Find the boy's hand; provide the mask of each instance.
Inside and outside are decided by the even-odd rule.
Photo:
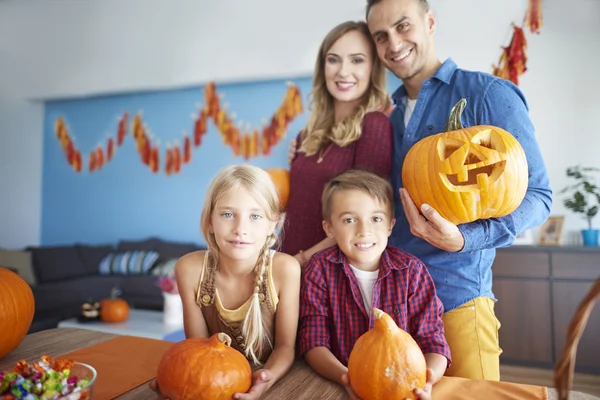
[[[423,239],[433,245],[443,250],[450,252],[458,252],[462,250],[465,244],[464,238],[461,232],[457,226],[442,217],[434,208],[429,205],[423,204],[420,212],[411,198],[408,192],[405,188],[400,188],[399,192],[404,211],[410,226],[410,232],[415,236]]]
[[[289,148],[288,149],[288,165],[292,165],[291,164],[296,154],[296,146],[297,144],[296,139],[293,139],[290,144]]]
[[[241,400],[255,400],[260,398],[267,390],[269,386],[269,382],[272,380],[272,376],[271,372],[267,369],[260,369],[255,371],[252,375],[252,385],[247,393],[238,393],[234,394],[233,398]]]
[[[342,381],[344,384],[344,388],[345,388],[348,395],[348,399],[351,400],[360,400],[360,399],[356,394],[350,384],[350,382],[349,377],[347,373],[342,374]]]
[[[427,368],[426,383],[423,389],[414,389],[414,392],[417,397],[418,395],[418,399],[423,400],[430,400],[432,399],[431,395],[433,383],[434,382],[433,371],[432,369],[428,369]]]
[[[154,379],[149,382],[149,386],[153,391],[157,393],[159,399],[167,400],[161,393],[158,386],[157,379]]]

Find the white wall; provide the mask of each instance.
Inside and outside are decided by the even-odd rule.
[[[39,232],[41,177],[42,107],[27,100],[92,95],[96,94],[168,88],[199,84],[209,80],[234,81],[312,74],[315,53],[323,36],[334,24],[347,19],[363,19],[365,0],[306,0],[295,2],[275,0],[223,0],[219,1],[181,0],[166,2],[159,0],[5,0],[0,2],[0,247],[17,247],[38,242]],[[556,192],[566,184],[565,167],[577,163],[600,166],[597,155],[600,143],[592,112],[600,107],[600,81],[592,70],[600,61],[600,25],[596,23],[600,12],[600,0],[573,0],[566,14],[563,0],[543,0],[544,24],[540,36],[528,35],[529,70],[522,78],[521,87],[528,98],[540,145],[548,165],[552,185]],[[431,0],[438,15],[437,45],[440,58],[451,56],[463,68],[490,71],[510,37],[510,22],[522,22],[527,0]],[[567,230],[584,228],[584,222],[563,209],[560,197],[556,197],[552,213],[567,214]]]

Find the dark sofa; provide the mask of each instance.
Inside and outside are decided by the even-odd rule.
[[[35,315],[29,333],[56,327],[61,320],[78,316],[81,310],[81,305],[88,301],[97,301],[110,296],[112,288],[119,288],[124,299],[134,308],[160,310],[163,306],[163,300],[160,288],[156,285],[159,273],[154,269],[170,263],[171,269],[177,258],[189,252],[202,249],[194,243],[178,243],[165,241],[157,238],[151,238],[139,241],[121,241],[115,246],[95,246],[80,244],[69,246],[51,246],[29,247],[24,250],[30,254],[35,284],[30,283],[35,299]],[[108,253],[119,253],[133,251],[155,251],[159,255],[151,270],[142,273],[100,275],[100,262]]]

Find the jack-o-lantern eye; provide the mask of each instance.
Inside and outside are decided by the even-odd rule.
[[[423,138],[411,147],[405,158],[402,170],[402,183],[417,207],[427,203],[439,212],[441,216],[455,224],[469,223],[476,220],[506,216],[516,209],[524,198],[528,183],[528,169],[526,156],[520,144],[514,136],[500,127],[488,125],[481,125],[464,128],[461,122],[461,116],[467,102],[463,98],[453,107],[444,132]]]
[[[476,134],[469,140],[465,139],[443,138],[438,139],[438,155],[442,163],[439,174],[441,179],[446,182],[448,190],[469,191],[489,185],[503,174],[506,163],[506,146],[500,134],[490,129],[485,129]]]

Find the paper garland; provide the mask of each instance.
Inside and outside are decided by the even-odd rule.
[[[236,113],[227,111],[227,104],[221,105],[222,95],[218,94],[215,82],[209,82],[204,89],[205,105],[198,108],[198,113],[193,115],[193,139],[184,131],[182,137],[182,147],[177,139],[166,143],[163,171],[167,175],[178,174],[183,166],[192,161],[192,147],[199,147],[202,143],[202,138],[207,132],[208,121],[213,122],[223,139],[223,143],[231,148],[234,156],[242,156],[245,160],[262,155],[269,155],[272,148],[285,137],[290,122],[303,112],[302,100],[299,89],[295,84],[288,82],[288,87],[281,104],[271,118],[268,124],[264,123],[262,128],[251,128],[250,123],[243,130],[240,122],[236,127]],[[151,135],[142,117],[142,113],[138,112],[132,119],[130,130],[141,162],[154,174],[161,171],[160,141]],[[127,126],[129,115],[126,111],[119,119],[116,129],[116,137],[108,136],[105,146],[100,144],[87,154],[87,170],[91,173],[99,171],[114,158],[115,149],[121,146],[128,133]],[[76,146],[63,117],[56,118],[54,129],[58,140],[69,164],[76,173],[84,171],[84,157]]]
[[[513,33],[508,47],[502,47],[502,52],[497,66],[493,64],[493,75],[512,81],[515,85],[519,85],[519,76],[527,71],[527,57],[526,53],[527,45],[527,40],[525,36],[524,29],[512,23],[512,27]],[[530,32],[536,34],[540,34],[540,28],[543,24],[542,17],[541,0],[528,0],[528,8],[522,25],[530,28]]]

